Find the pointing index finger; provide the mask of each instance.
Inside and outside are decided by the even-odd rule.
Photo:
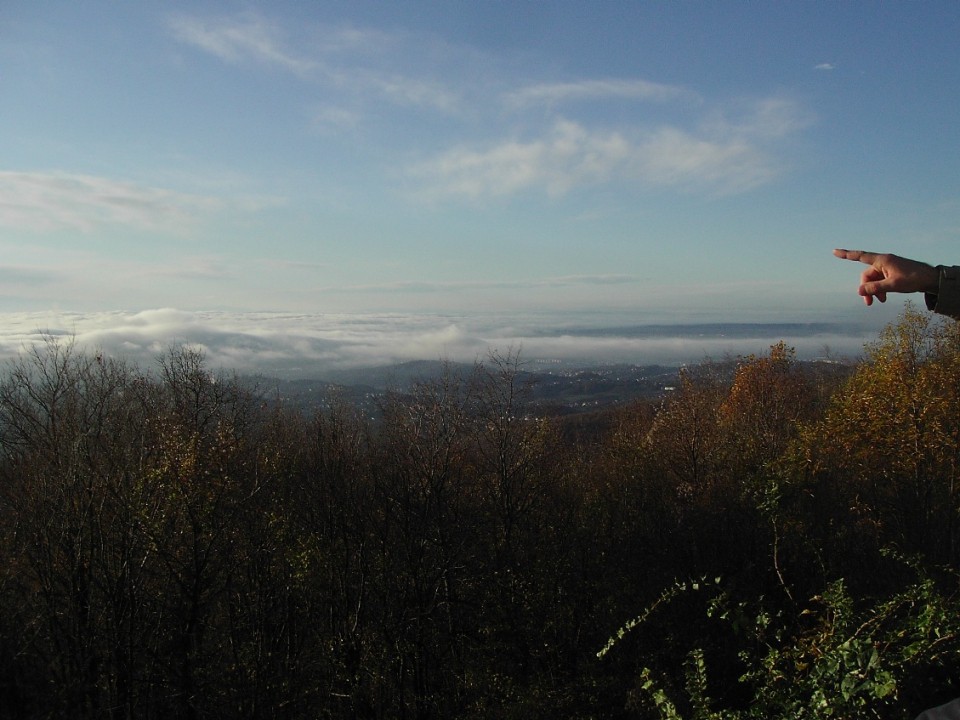
[[[877,260],[879,254],[858,250],[835,249],[833,253],[836,257],[853,261],[857,261],[871,265]]]

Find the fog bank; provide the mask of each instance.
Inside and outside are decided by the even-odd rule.
[[[855,357],[878,335],[875,327],[845,323],[668,323],[628,325],[598,316],[573,318],[568,315],[310,314],[277,312],[237,313],[218,311],[184,311],[167,308],[137,312],[61,313],[0,313],[0,357],[9,358],[52,337],[71,339],[82,349],[101,352],[149,367],[171,347],[183,345],[203,351],[212,367],[284,377],[323,378],[323,372],[417,360],[447,359],[469,363],[494,351],[519,351],[526,361],[562,361],[586,365],[612,363],[678,365],[731,356],[765,352],[771,344],[783,340],[805,360],[824,356]]]

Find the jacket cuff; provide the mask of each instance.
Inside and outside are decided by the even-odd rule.
[[[939,276],[939,283],[937,293],[925,293],[925,300],[927,308],[937,313],[960,319],[960,266],[938,266]]]

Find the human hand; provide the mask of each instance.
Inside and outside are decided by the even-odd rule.
[[[859,292],[867,306],[872,305],[874,298],[885,303],[888,292],[906,293],[921,292],[936,293],[939,285],[939,271],[932,265],[891,254],[874,253],[857,250],[834,249],[833,253],[836,257],[864,263],[871,266],[861,274]]]

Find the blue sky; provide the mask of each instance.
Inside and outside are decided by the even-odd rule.
[[[943,263],[960,263],[960,42],[960,3],[718,2],[11,2],[0,13],[0,313],[141,313],[167,307],[182,312],[398,313],[586,313],[636,322],[888,320],[900,305],[865,309],[854,295],[859,268],[831,258],[833,246],[883,250]]]

